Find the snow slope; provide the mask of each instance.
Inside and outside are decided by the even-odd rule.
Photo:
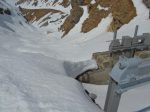
[[[83,62],[77,63],[70,62],[66,61],[62,61],[55,58],[50,57],[50,54],[55,54],[49,47],[47,43],[50,41],[47,36],[25,23],[24,19],[16,13],[18,9],[15,9],[8,4],[4,1],[0,1],[0,7],[7,8],[11,9],[11,15],[0,15],[0,111],[3,112],[54,112],[97,112],[101,111],[98,106],[93,103],[89,97],[85,94],[84,89],[80,83],[74,79],[68,76],[69,75],[74,77],[87,69],[93,68],[97,67],[95,61],[89,60]],[[47,51],[51,53],[46,55],[45,55]],[[78,71],[74,71],[74,66],[75,68]]]
[[[148,84],[134,89],[132,89],[124,93],[123,94],[121,98],[120,104],[118,110],[118,112],[139,112],[141,110],[150,106],[150,96],[149,92],[150,84]],[[86,89],[91,92],[96,94],[98,96],[96,100],[96,104],[97,103],[103,108],[104,108],[105,102],[107,91],[108,86],[104,85],[95,85],[87,84],[83,84],[85,88]],[[150,112],[150,111],[146,111],[146,112]]]
[[[63,0],[37,0],[37,5],[32,5],[34,4],[34,0],[30,0],[28,1],[27,1],[17,5],[17,6],[21,6],[22,8],[29,9],[49,9],[53,10],[58,11],[57,13],[51,12],[48,13],[39,19],[40,20],[34,21],[33,20],[32,25],[46,34],[50,36],[48,37],[55,37],[55,39],[60,39],[63,34],[63,32],[59,31],[59,29],[65,20],[66,18],[70,13],[71,8],[72,8],[70,4],[70,1],[68,1],[68,6],[64,7],[63,4]],[[34,14],[36,12],[33,12],[33,16]],[[20,0],[15,0],[18,1]]]

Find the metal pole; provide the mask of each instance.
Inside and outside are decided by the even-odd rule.
[[[117,29],[116,31],[115,29],[114,34],[113,40],[116,40],[117,36]]]
[[[150,7],[149,9],[149,20],[150,18]]]
[[[138,32],[138,27],[140,26],[136,25],[134,36],[135,37],[136,37]]]
[[[104,112],[106,112],[108,107],[108,103],[110,98],[110,94],[112,89],[112,79],[110,79],[109,82],[107,93],[106,100],[105,101]]]
[[[116,92],[116,91],[118,87],[117,83],[112,79],[110,79],[110,81],[107,94],[105,105],[104,110],[104,112],[117,112],[119,105],[121,97],[121,92],[120,94]]]

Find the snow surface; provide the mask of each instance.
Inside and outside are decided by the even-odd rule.
[[[150,106],[150,96],[149,92],[150,94],[149,87],[150,89],[150,84],[148,84],[134,89],[132,89],[124,93],[123,94],[121,98],[121,99],[119,107],[118,112],[138,112],[138,111]],[[83,84],[85,88],[86,89],[92,93],[96,94],[98,96],[96,100],[97,105],[98,104],[103,108],[104,108],[105,102],[108,86],[104,85],[97,85],[87,84]],[[150,112],[150,111],[146,111],[146,112]]]
[[[104,7],[103,7],[100,5],[99,5],[96,7],[100,10],[108,10],[108,8]]]
[[[4,15],[0,15],[0,111],[3,112],[64,112],[97,112],[101,111],[98,106],[93,103],[86,94],[82,85],[77,81],[70,77],[75,77],[81,73],[88,69],[95,68],[97,67],[95,61],[91,60],[84,61],[75,63],[68,61],[58,60],[57,58],[51,57],[50,53],[51,54],[55,55],[55,53],[49,49],[48,42],[50,41],[47,36],[26,24],[24,19],[16,13],[18,11],[14,9],[4,1],[0,1],[3,6],[7,8],[11,9],[12,16]]]

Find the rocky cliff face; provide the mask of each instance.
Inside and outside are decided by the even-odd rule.
[[[90,4],[87,6],[88,8],[89,17],[83,22],[81,32],[87,33],[88,32],[97,27],[99,23],[100,23],[102,19],[106,18],[110,13],[110,12],[107,8],[105,9],[100,9],[100,7],[98,3],[94,3],[96,4]]]
[[[75,6],[71,9],[70,14],[66,19],[65,22],[61,25],[60,30],[62,30],[64,33],[62,37],[63,37],[67,34],[68,34],[71,29],[79,22],[81,17],[83,14],[83,8],[82,8],[78,6]]]
[[[19,8],[22,13],[22,14],[26,19],[28,22],[32,24],[36,27],[40,29],[44,29],[44,32],[48,34],[52,34],[53,32],[57,32],[56,33],[60,31],[60,27],[63,23],[66,17],[69,16],[70,4],[70,0],[18,0],[16,3],[16,4]]]
[[[121,27],[121,26],[130,22],[136,15],[136,10],[133,4],[132,0],[113,0],[113,1],[112,5],[108,5],[111,7],[111,11],[113,18],[113,20],[110,25],[108,29],[108,31],[112,31],[117,29]]]
[[[136,15],[136,10],[133,4],[132,0],[123,0],[125,1],[115,0],[112,1],[108,0],[96,0],[94,1],[90,0],[84,1],[86,0],[82,0],[82,3],[81,0],[72,0],[72,7],[74,11],[73,13],[71,10],[71,15],[76,12],[76,16],[80,19],[81,15],[80,13],[81,11],[76,9],[80,8],[78,7],[80,6],[84,6],[88,8],[88,12],[89,16],[88,17],[82,24],[81,32],[86,33],[92,30],[97,27],[100,23],[102,19],[106,18],[109,14],[112,14],[113,19],[109,26],[107,30],[109,31],[113,31],[120,28],[121,26],[130,22]],[[72,24],[70,21],[69,25],[65,23],[64,22],[63,26],[68,26],[68,28],[66,28],[64,35],[68,33],[68,29],[72,30],[71,29],[76,25],[70,25],[75,23],[72,22]],[[74,18],[73,16],[69,16],[68,19],[66,19],[67,22],[70,17],[73,18]],[[77,6],[78,8],[76,8]],[[73,27],[70,27],[71,26]]]
[[[20,8],[20,10],[25,18],[26,18],[28,22],[32,22],[37,21],[49,13],[53,14],[58,13],[62,14],[64,13],[58,10],[50,9],[28,9]],[[42,20],[44,21],[47,19]]]
[[[88,6],[89,12],[89,18],[87,18],[83,24],[82,30],[83,32],[87,32],[91,30],[96,27],[100,23],[102,19],[107,17],[109,15],[107,14],[112,14],[113,19],[111,23],[110,22],[110,26],[108,26],[108,31],[113,31],[120,28],[121,26],[130,22],[130,20],[132,20],[136,15],[136,10],[133,4],[132,0],[121,0],[123,1],[119,0],[95,0],[97,1],[93,4],[89,4]],[[86,30],[84,29],[88,28],[89,25],[90,27],[90,28]]]
[[[80,19],[83,15],[84,11],[82,7],[87,8],[89,12],[85,12],[89,15],[88,16],[83,22],[81,26],[81,31],[79,32],[87,33],[91,31],[95,28],[101,23],[102,19],[104,19],[109,16],[107,15],[112,15],[112,21],[108,27],[107,31],[113,31],[117,29],[118,29],[125,24],[129,23],[136,15],[136,10],[133,4],[132,0],[18,0],[16,4],[17,5],[23,7],[21,11],[25,17],[29,21],[33,21],[33,20],[37,21],[41,19],[42,18],[45,20],[43,17],[51,13],[51,17],[45,17],[48,18],[52,18],[53,14],[56,13],[61,15],[61,17],[57,18],[55,21],[61,25],[58,25],[58,32],[61,31],[63,32],[62,36],[64,36],[68,34],[70,30],[74,28],[74,27],[80,20]],[[47,20],[38,26],[41,27],[44,23],[44,27],[52,24]],[[40,13],[38,15],[37,11]],[[39,9],[37,10],[33,10],[35,9]]]

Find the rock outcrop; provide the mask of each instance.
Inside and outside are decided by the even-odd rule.
[[[78,6],[75,6],[71,9],[70,14],[69,16],[68,16],[63,24],[62,26],[61,24],[60,31],[61,29],[64,33],[62,37],[63,37],[67,34],[68,34],[71,29],[79,22],[81,17],[83,14],[83,8],[82,8]]]
[[[106,10],[102,9],[101,10],[98,8],[98,4],[90,4],[88,7],[88,12],[89,10],[88,14],[89,12],[89,17],[86,19],[82,25],[82,27],[81,32],[82,32],[86,33],[90,31],[94,28],[96,28],[103,18],[106,18],[110,12],[108,11],[110,10]]]
[[[109,5],[111,9],[112,17],[113,15],[113,20],[108,28],[108,31],[113,31],[120,28],[121,26],[130,22],[136,15],[136,9],[133,4],[132,0],[112,0],[114,1],[110,0],[112,1]]]
[[[6,9],[0,8],[0,14],[4,14],[11,15],[11,11],[8,9]]]
[[[125,24],[129,23],[136,15],[136,10],[133,4],[132,0],[122,0],[124,1],[116,0],[96,0],[95,3],[91,3],[91,0],[72,0],[72,2],[71,2],[73,7],[78,5],[79,6],[87,6],[89,15],[89,17],[84,21],[82,25],[81,32],[86,33],[92,30],[97,27],[99,23],[100,23],[102,19],[106,18],[109,14],[112,14],[113,19],[109,26],[108,27],[108,31],[113,31],[117,29],[118,29]],[[68,32],[68,29],[65,31]],[[74,27],[69,27],[72,28]],[[66,24],[65,22],[64,24]],[[65,34],[67,34],[66,32]]]
[[[58,10],[50,9],[28,9],[20,8],[20,12],[21,11],[23,15],[26,19],[28,22],[32,22],[37,21],[49,13],[53,13],[51,14],[56,13],[64,13]]]
[[[63,1],[60,5],[64,6],[65,8],[69,6],[70,5],[70,1],[68,0],[63,0]]]
[[[136,15],[136,10],[132,1],[133,0],[61,0],[63,1],[58,0],[52,1],[54,0],[17,0],[19,1],[15,4],[18,5],[20,5],[24,3],[34,8],[35,7],[39,7],[41,6],[40,3],[45,4],[43,5],[47,7],[44,9],[36,10],[33,9],[31,8],[27,10],[24,8],[26,10],[21,10],[21,11],[27,20],[38,20],[50,12],[55,13],[55,6],[58,11],[57,6],[59,7],[63,7],[65,11],[67,7],[68,8],[65,17],[65,21],[64,19],[62,20],[58,29],[62,31],[63,33],[62,37],[63,37],[68,34],[70,30],[74,28],[75,25],[79,22],[81,17],[82,17],[84,11],[82,7],[83,6],[88,9],[88,16],[81,25],[81,31],[79,32],[87,33],[91,31],[95,28],[101,23],[102,19],[105,19],[110,13],[112,16],[112,21],[106,30],[107,31],[113,31],[117,29],[118,29],[125,24],[129,23]],[[46,20],[43,24],[44,26],[48,26],[47,21]],[[48,9],[49,6],[54,8],[51,9]],[[39,14],[37,14],[37,11],[39,11]],[[72,9],[69,8],[72,6]],[[28,15],[27,12],[27,11],[29,11]],[[34,10],[35,11],[35,15],[34,12]],[[70,12],[70,13],[67,12],[71,11]],[[147,0],[142,0],[145,1]],[[62,19],[64,16],[63,14],[63,16]]]

